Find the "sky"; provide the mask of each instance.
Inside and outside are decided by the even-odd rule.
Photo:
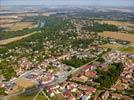
[[[89,5],[94,6],[130,6],[134,7],[134,0],[0,0],[0,5],[87,5],[91,6]]]

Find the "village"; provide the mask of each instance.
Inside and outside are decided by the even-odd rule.
[[[22,61],[19,61],[20,68],[16,71],[18,78],[14,77],[8,82],[2,82],[1,80],[0,86],[6,89],[5,93],[10,94],[18,93],[25,95],[29,94],[33,92],[39,91],[40,87],[41,88],[45,89],[45,93],[47,94],[48,98],[52,98],[55,97],[59,100],[61,100],[60,97],[66,98],[69,100],[75,100],[81,98],[86,98],[96,100],[100,100],[100,98],[104,100],[107,100],[108,98],[115,99],[132,100],[132,98],[128,96],[125,95],[125,91],[130,89],[130,84],[134,84],[133,76],[134,68],[134,64],[131,59],[134,55],[130,55],[119,51],[110,51],[105,54],[103,54],[104,61],[98,60],[98,58],[97,58],[93,60],[89,63],[82,65],[81,67],[75,68],[71,66],[62,63],[63,58],[64,59],[68,59],[69,60],[72,56],[76,55],[81,59],[84,57],[91,57],[91,55],[86,55],[87,50],[84,52],[76,52],[72,54],[68,54],[68,55],[57,58],[46,59],[46,60],[36,66],[36,67],[29,71],[24,71],[27,69],[31,69],[28,67],[32,66],[31,67],[33,66],[31,62],[25,57],[20,60]],[[123,70],[116,80],[115,84],[112,85],[110,89],[106,88],[104,88],[100,89],[100,84],[95,80],[99,77],[99,73],[97,73],[97,69],[100,65],[101,70],[108,70],[108,65],[112,63],[118,63],[120,62],[124,63],[123,64]],[[106,50],[101,49],[98,49],[100,53],[101,53]],[[35,88],[35,91],[31,90]],[[2,75],[0,78],[1,78],[2,81]],[[123,92],[118,92],[118,91],[122,91]],[[94,58],[95,54],[93,57]],[[56,95],[61,95],[59,96]]]
[[[12,32],[8,31],[4,33],[7,35],[0,35],[2,40],[0,40],[2,44],[0,44],[0,100],[19,100],[13,97],[25,97],[32,96],[32,100],[42,100],[37,98],[41,96],[45,98],[43,100],[133,100],[134,80],[134,45],[133,34],[128,33],[133,31],[133,23],[128,22],[116,21],[107,19],[108,15],[106,17],[102,16],[98,18],[89,18],[85,15],[84,19],[80,16],[73,14],[73,12],[67,10],[65,14],[60,10],[51,14],[51,10],[49,9],[50,16],[46,16],[36,12],[30,14],[36,14],[36,16],[30,15],[26,11],[27,17],[26,15],[20,16],[22,23],[34,23],[34,26],[28,29],[17,30]],[[8,39],[8,43],[3,44],[3,38],[6,42]],[[18,33],[21,33],[19,38]],[[17,19],[18,17],[13,18]]]

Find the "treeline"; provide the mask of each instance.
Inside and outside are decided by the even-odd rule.
[[[123,70],[123,64],[121,63],[112,63],[114,64],[110,64],[108,67],[108,71],[105,71],[100,68],[97,69],[98,76],[99,76],[97,80],[100,84],[100,87],[103,88],[103,87],[106,88],[110,88],[112,84],[114,84],[117,80]]]
[[[110,31],[119,31],[118,27],[114,25],[107,24],[103,23],[105,24],[101,24],[97,22],[93,22],[92,24],[88,26],[85,26],[81,29],[86,30],[87,30],[91,32],[97,32]]]

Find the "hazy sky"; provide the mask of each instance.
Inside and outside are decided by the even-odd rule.
[[[0,0],[0,5],[91,5],[95,6],[93,5],[100,6],[133,6],[134,8],[134,0]]]

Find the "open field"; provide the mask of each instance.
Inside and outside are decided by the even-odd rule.
[[[13,23],[6,23],[8,24],[4,24],[0,25],[0,27],[5,28],[8,30],[9,28],[13,26]]]
[[[20,77],[22,78],[18,78],[16,81],[16,85],[23,88],[27,88],[35,86],[36,84],[34,81],[26,79],[27,78]]]
[[[134,42],[134,35],[133,34],[129,34],[118,32],[114,32],[104,31],[106,32],[98,33],[98,34],[103,37],[108,37],[116,39],[123,40],[127,41]]]
[[[6,45],[13,42],[17,41],[30,36],[36,33],[37,32],[33,32],[31,33],[26,35],[14,37],[15,38],[4,39],[6,40],[0,40],[0,45]]]
[[[104,23],[118,26],[118,27],[123,26],[127,26],[128,30],[129,31],[130,31],[134,30],[134,23],[129,22],[125,21],[127,22],[118,21],[104,20],[102,21],[96,21],[102,24]]]
[[[8,19],[4,18],[6,19],[2,18],[4,19],[0,19],[0,25],[13,23],[20,21],[19,19],[7,18]]]
[[[35,26],[34,22],[17,22],[15,23],[14,21],[13,23],[9,23],[1,25],[2,28],[6,28],[7,31],[14,31],[21,30],[25,28],[31,28],[35,27]]]
[[[33,100],[36,95],[37,94],[32,94],[34,95],[22,96],[14,96],[9,98],[9,100]],[[37,98],[36,100],[47,100],[47,99],[44,95],[40,94]]]
[[[20,23],[16,23],[11,27],[9,29],[10,31],[14,31],[21,30],[25,28],[33,28],[34,27],[34,23],[32,22],[18,22]]]
[[[100,47],[105,48],[118,49],[122,47],[123,47],[123,45],[117,44],[103,44],[105,45],[100,45]]]
[[[129,26],[134,27],[134,22],[133,24],[128,22],[115,21],[112,21],[105,20],[101,21],[97,21],[101,23],[113,24],[111,25],[122,26]]]
[[[100,45],[100,47],[105,48],[109,48],[117,50],[128,53],[133,53],[134,55],[134,46],[130,44],[129,45],[125,45],[124,47],[124,45],[116,44],[103,44],[105,45]]]
[[[129,53],[133,53],[134,55],[134,46],[126,46],[122,47],[118,50]]]

